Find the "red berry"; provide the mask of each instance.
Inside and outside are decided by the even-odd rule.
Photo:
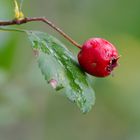
[[[105,77],[111,74],[112,70],[117,66],[117,61],[119,58],[118,52],[117,51],[115,47],[109,42],[101,38],[92,38],[88,40],[87,40],[83,45],[80,52],[79,52],[78,56],[78,60],[80,65],[83,69],[83,70],[92,75],[98,77]]]

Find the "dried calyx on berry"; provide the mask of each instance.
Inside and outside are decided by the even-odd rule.
[[[78,60],[80,65],[83,69],[86,72],[94,76],[99,77],[105,77],[111,74],[113,70],[118,64],[119,63],[117,63],[120,56],[119,56],[116,48],[111,43],[104,39],[100,38],[92,38],[88,40],[87,40],[83,45],[80,52],[79,52],[78,56]]]

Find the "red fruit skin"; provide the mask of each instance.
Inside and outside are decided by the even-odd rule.
[[[111,74],[112,70],[117,66],[117,62],[119,58],[119,56],[116,48],[111,43],[104,39],[100,38],[92,38],[88,40],[87,40],[83,45],[81,50],[78,55],[78,59],[79,63],[83,70],[89,74],[90,74],[97,77],[105,77]]]

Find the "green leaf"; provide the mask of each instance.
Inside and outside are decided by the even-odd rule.
[[[77,102],[76,103],[81,110],[84,113],[89,111],[92,107],[92,106],[95,102],[95,96],[94,92],[89,83],[87,75],[80,69],[79,65],[76,60],[71,53],[60,41],[53,37],[45,33],[34,31],[27,31],[27,33],[32,44],[33,49],[38,60],[39,66],[48,83],[55,89],[58,90],[63,89],[63,93],[73,102]]]

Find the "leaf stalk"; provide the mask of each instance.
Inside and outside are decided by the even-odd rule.
[[[38,22],[36,21],[41,22],[43,22],[47,24],[56,31],[60,34],[71,43],[75,46],[80,49],[82,48],[80,44],[79,44],[75,41],[63,31],[50,21],[46,18],[44,17],[30,17],[32,18],[27,17],[22,19],[17,19],[6,21],[0,21],[0,26],[4,26],[15,25],[19,25],[31,22]]]

